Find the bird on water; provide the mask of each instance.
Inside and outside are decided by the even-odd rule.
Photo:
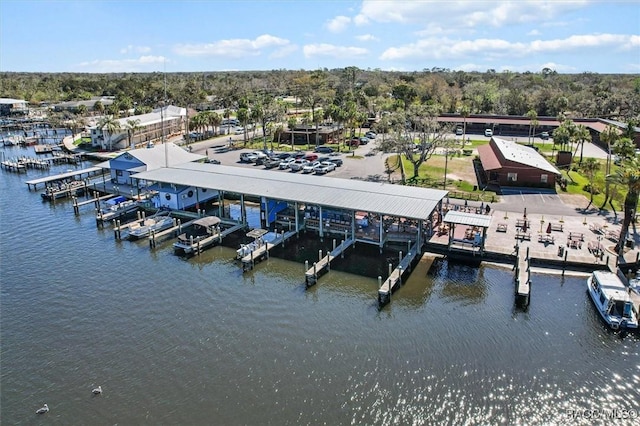
[[[42,407],[37,410],[36,409],[36,414],[43,414],[48,412],[49,410],[49,408],[47,404],[45,403],[43,407]]]
[[[98,387],[92,390],[92,392],[94,395],[98,395],[102,393],[102,389],[101,386],[98,386]]]

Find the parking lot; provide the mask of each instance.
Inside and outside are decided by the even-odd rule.
[[[386,155],[372,153],[376,143],[365,144],[352,149],[351,153],[334,154],[322,153],[315,153],[318,157],[339,158],[343,161],[341,165],[321,176],[326,176],[344,178],[354,178],[370,180],[385,180],[389,177],[385,172],[385,163]],[[302,170],[294,172],[288,169],[282,169],[278,167],[266,168],[264,164],[258,164],[242,161],[240,159],[241,154],[256,151],[255,149],[229,148],[229,136],[224,136],[192,144],[192,152],[208,156],[209,159],[218,161],[224,165],[264,169],[274,173],[302,173]],[[230,136],[235,146],[242,145],[242,136]],[[314,150],[302,150],[308,154],[312,154]],[[275,154],[282,152],[274,149]],[[267,149],[272,145],[267,143]]]

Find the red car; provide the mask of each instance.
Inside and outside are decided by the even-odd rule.
[[[359,138],[353,138],[349,141],[349,145],[353,147],[358,147],[360,144],[361,143]]]
[[[318,159],[318,155],[314,153],[310,153],[310,154],[305,155],[304,159],[305,159],[310,162],[314,161]]]

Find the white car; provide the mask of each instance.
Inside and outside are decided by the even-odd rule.
[[[268,155],[261,151],[253,151],[255,152],[250,153],[256,157],[250,161],[256,163],[259,160],[266,160],[268,157]]]
[[[289,157],[289,158],[282,160],[279,165],[279,169],[284,170],[288,168],[289,168],[290,164],[294,162],[295,160],[295,158],[293,157]]]
[[[323,161],[314,168],[315,173],[318,174],[325,174],[336,169],[336,164],[330,161]]]
[[[303,166],[302,171],[304,173],[313,173],[316,166],[320,165],[321,163],[318,161],[312,161],[314,162],[310,162]]]
[[[493,132],[492,129],[485,129],[484,134],[487,137],[491,137],[493,136]]]
[[[250,163],[255,161],[258,157],[255,152],[244,152],[240,154],[240,161]]]
[[[302,169],[305,165],[309,163],[308,160],[302,159],[298,159],[292,162],[291,162],[289,166],[290,170],[296,172],[302,170]]]
[[[234,129],[234,134],[239,135],[244,134],[245,128],[239,126]]]

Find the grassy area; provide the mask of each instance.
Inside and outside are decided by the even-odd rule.
[[[446,189],[450,191],[458,191],[471,194],[483,192],[479,188],[473,189],[477,184],[473,171],[472,156],[456,155],[449,156],[446,166],[448,177],[454,175],[461,178],[447,179]],[[413,166],[403,155],[403,165],[406,177],[410,181],[409,183],[427,187],[443,189],[443,183],[445,167],[445,157],[441,155],[435,155],[420,166],[417,181],[411,182],[414,170]],[[568,174],[566,169],[561,171],[563,177],[567,179],[566,193],[581,195],[590,199],[588,176],[581,172],[578,165],[574,165],[574,170]],[[606,160],[598,160],[601,166],[594,178],[594,186],[595,192],[593,206],[600,207],[604,201],[605,183],[605,172]],[[610,185],[613,196],[613,205],[617,211],[621,211],[626,193],[626,187]],[[472,141],[472,146],[485,145],[487,141]],[[612,175],[616,172],[618,166],[612,165]],[[557,192],[562,193],[559,187]],[[552,145],[547,142],[548,147]],[[465,149],[470,145],[466,144]]]

